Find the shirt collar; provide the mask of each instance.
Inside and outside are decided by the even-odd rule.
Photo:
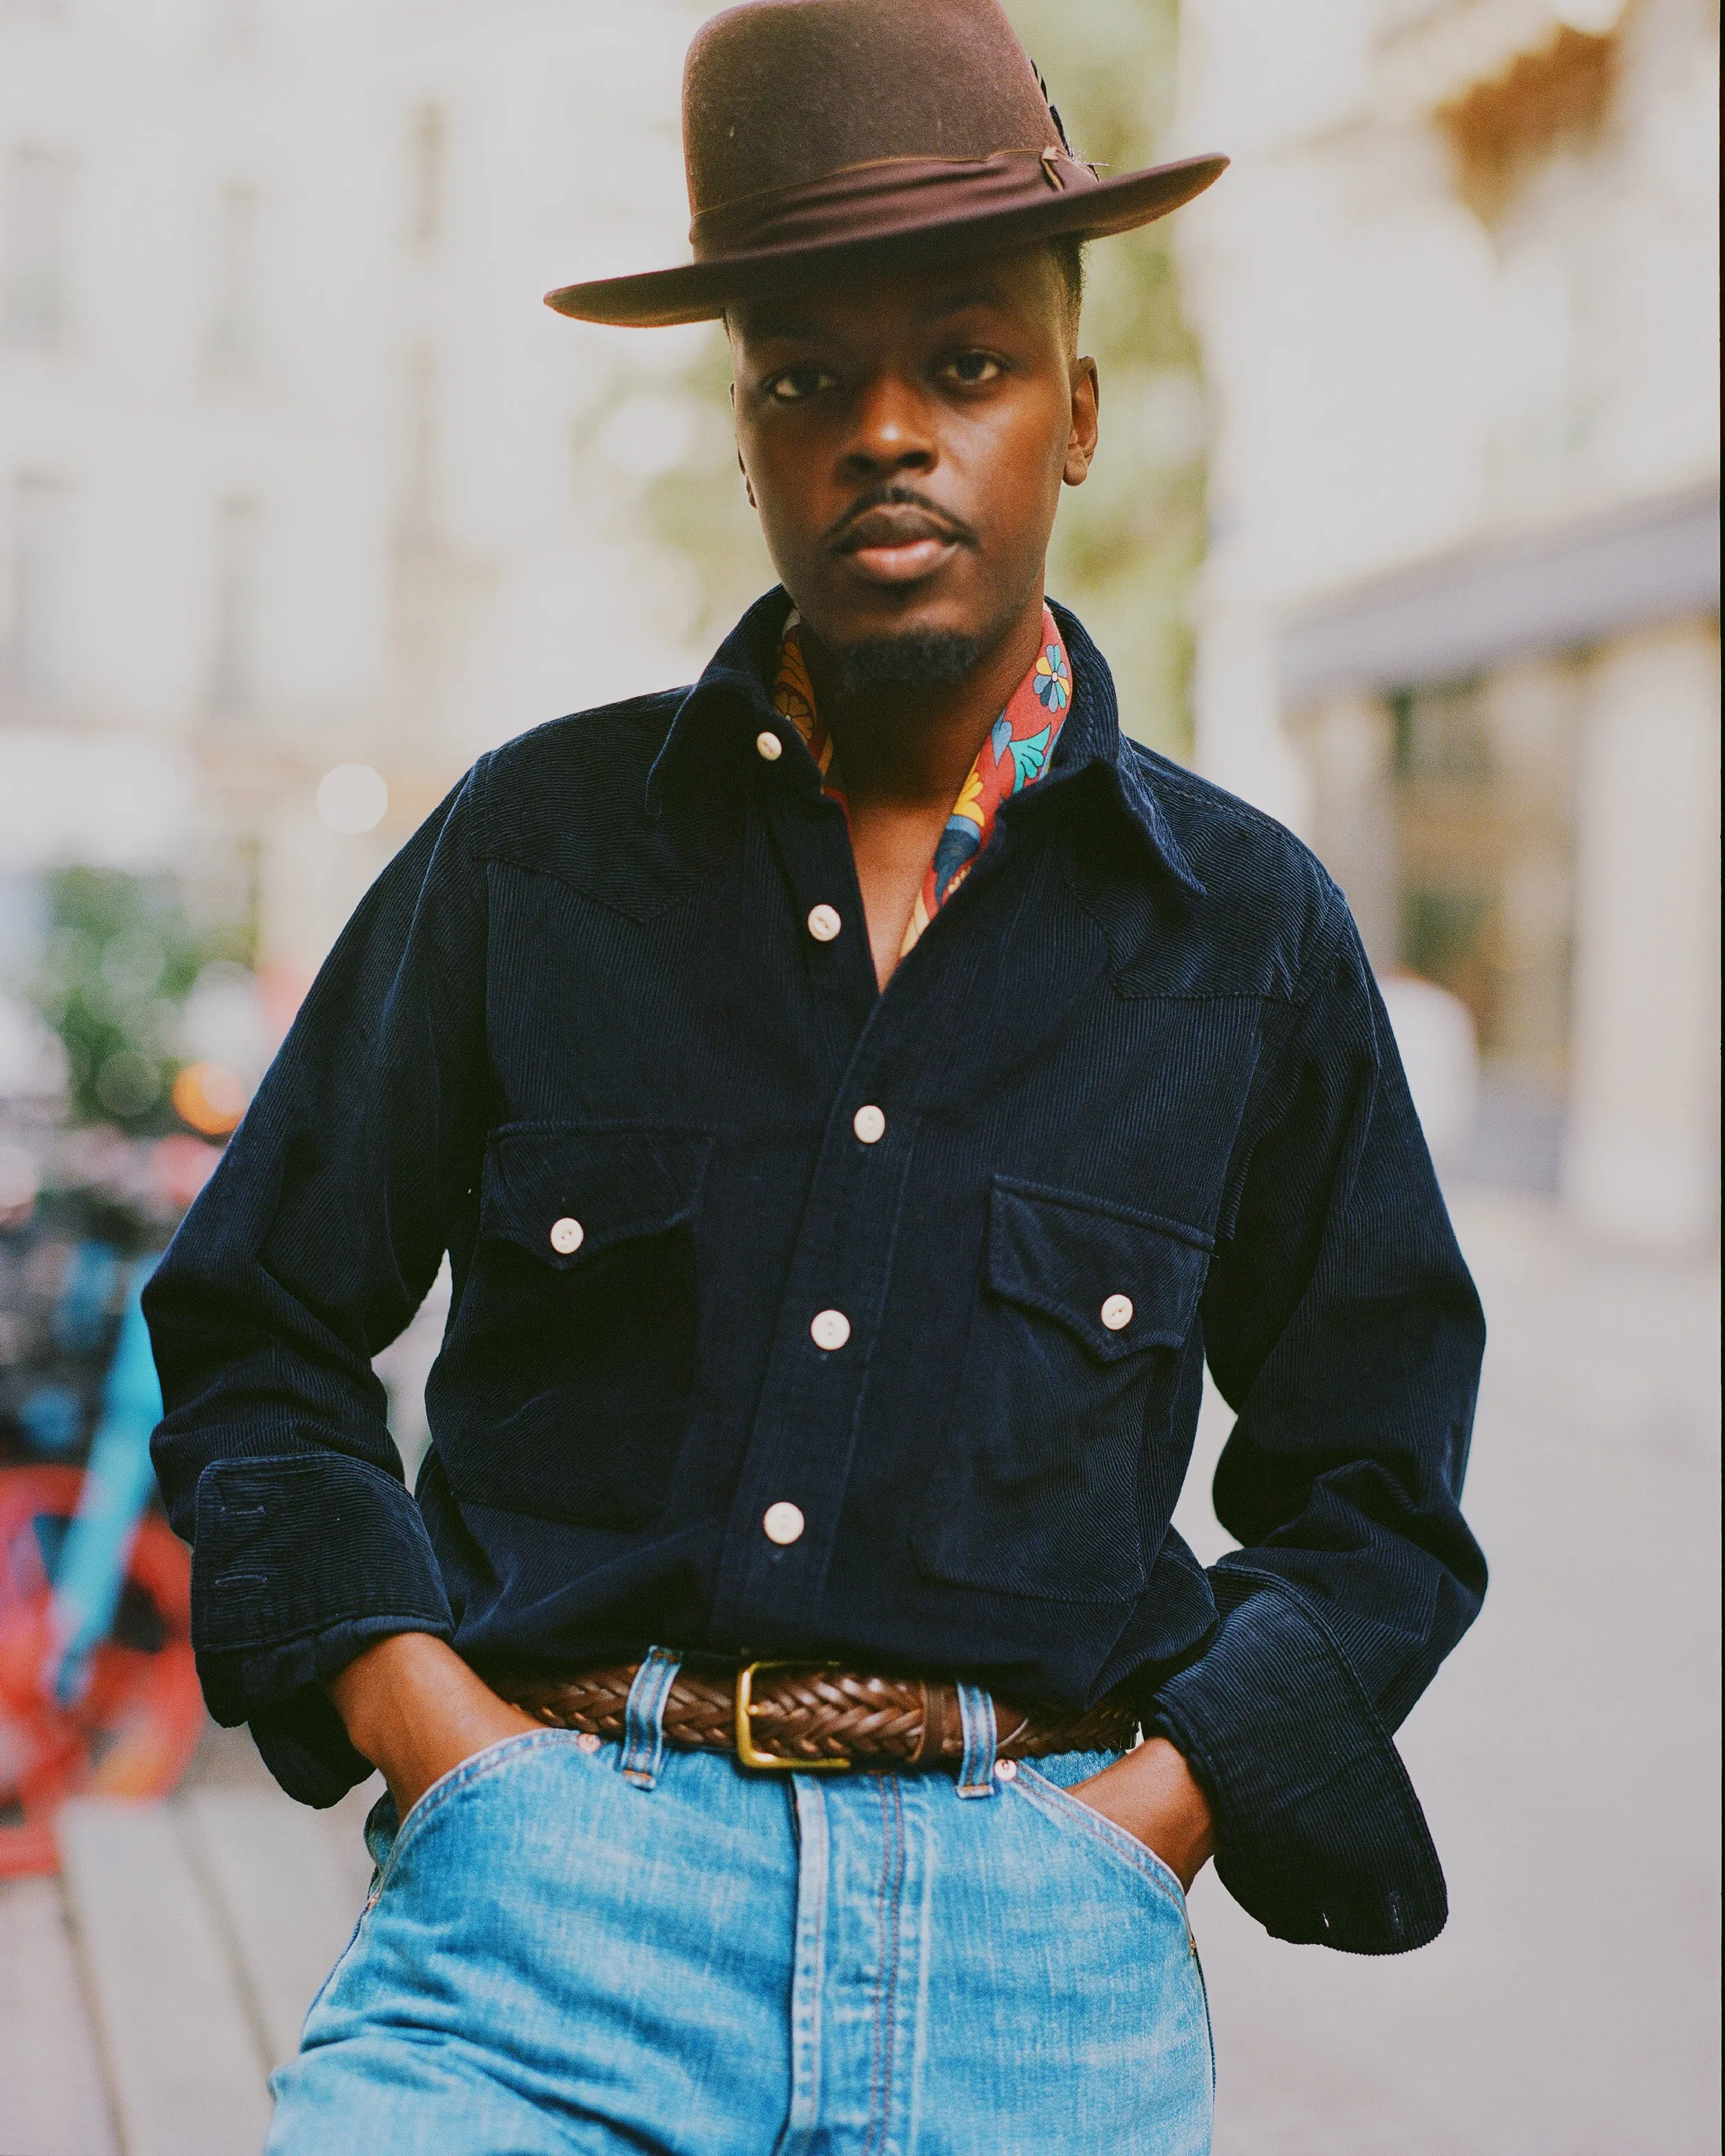
[[[1044,803],[1061,787],[1094,769],[1101,774],[1112,798],[1163,868],[1193,896],[1202,897],[1205,890],[1170,825],[1152,780],[1138,755],[1123,753],[1117,698],[1111,669],[1076,616],[1057,602],[1049,602],[1065,642],[1074,677],[1071,711],[1057,746],[1052,767],[1043,786],[1002,809],[1017,818],[1029,813],[1040,794]]]
[[[1074,614],[1052,600],[1050,605],[1066,644],[1074,676],[1071,706],[1046,778],[1002,806],[1002,820],[1040,813],[1073,782],[1101,783],[1164,870],[1195,897],[1204,891],[1167,819],[1149,775],[1137,756],[1123,755],[1117,699],[1110,668]],[[658,817],[669,775],[695,734],[727,723],[752,734],[767,726],[800,746],[793,727],[777,712],[771,700],[790,598],[778,587],[752,604],[720,646],[698,681],[684,697],[647,779],[646,805],[649,816]],[[820,778],[812,761],[802,757],[809,789],[818,793]]]

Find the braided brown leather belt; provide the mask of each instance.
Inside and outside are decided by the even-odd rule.
[[[733,1751],[747,1766],[794,1770],[875,1765],[954,1769],[962,1761],[963,1745],[957,1687],[950,1684],[863,1675],[812,1662],[757,1661],[734,1674],[680,1667],[665,1701],[662,1723],[666,1743],[679,1748]],[[638,1665],[629,1664],[557,1676],[495,1674],[491,1680],[501,1694],[547,1724],[620,1741],[624,1736],[627,1701]],[[1066,1751],[1128,1748],[1137,1738],[1137,1714],[1115,1697],[1080,1714],[1021,1708],[995,1699],[998,1758],[1045,1757]]]

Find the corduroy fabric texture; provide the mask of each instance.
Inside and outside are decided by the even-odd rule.
[[[1458,1511],[1483,1333],[1371,976],[1342,897],[1305,849],[1266,817],[1121,736],[1106,665],[1065,611],[1074,702],[1048,778],[1004,805],[993,843],[881,993],[877,990],[842,813],[770,693],[788,599],[775,592],[746,615],[696,686],[557,721],[484,757],[377,881],[330,957],[253,1106],[145,1295],[167,1405],[155,1455],[175,1525],[194,1541],[194,1635],[213,1712],[252,1727],[284,1787],[328,1804],[365,1772],[316,1681],[388,1630],[432,1630],[481,1665],[623,1661],[662,1640],[695,1656],[829,1656],[858,1669],[919,1671],[1076,1710],[1122,1684],[1192,1758],[1217,1804],[1224,1880],[1273,1933],[1370,1952],[1417,1946],[1444,1922],[1442,1874],[1389,1736],[1478,1608],[1485,1566]],[[405,1326],[449,1250],[454,1302],[428,1399],[434,1437],[414,1499],[404,1491],[370,1358]],[[1244,1547],[1207,1575],[1168,1522],[1189,1460],[1205,1358],[1239,1419],[1215,1482],[1219,1516]],[[791,1503],[806,1524],[788,1544],[762,1531],[768,1508]],[[818,1346],[811,1322],[836,1310],[850,1322],[841,1347]],[[886,1119],[874,1143],[853,1127],[865,1104]],[[810,934],[817,905],[837,910],[837,937]]]

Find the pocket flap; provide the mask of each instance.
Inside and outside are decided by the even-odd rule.
[[[988,1281],[995,1295],[1043,1312],[1070,1328],[1098,1358],[1110,1362],[1151,1346],[1178,1346],[1189,1333],[1209,1264],[1211,1240],[1180,1224],[1122,1206],[997,1175],[990,1193]]]
[[[535,1124],[503,1128],[490,1134],[485,1163],[480,1224],[482,1235],[511,1240],[558,1270],[577,1266],[613,1243],[662,1234],[692,1219],[697,1206],[712,1141],[701,1132],[640,1127],[581,1127]]]

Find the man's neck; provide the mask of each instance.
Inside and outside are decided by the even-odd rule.
[[[839,661],[803,624],[803,647],[821,721],[832,738],[852,820],[871,808],[949,811],[996,719],[1035,660],[1042,640],[1043,587],[1040,578],[1032,595],[971,670],[956,682],[916,687],[847,690]]]

